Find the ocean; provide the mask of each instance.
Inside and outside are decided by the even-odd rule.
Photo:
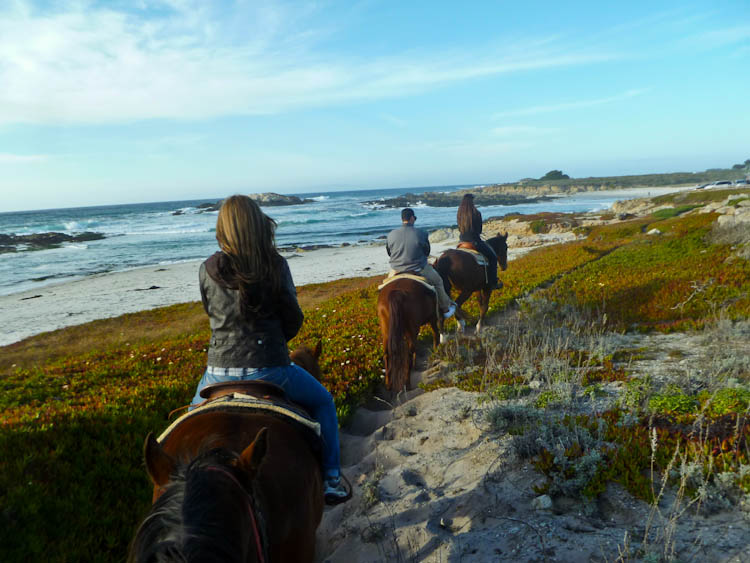
[[[84,242],[68,243],[53,249],[0,253],[0,295],[7,295],[87,276],[141,267],[203,259],[217,250],[214,232],[217,212],[205,212],[197,207],[203,203],[215,203],[216,199],[179,201],[0,213],[0,234],[26,235],[35,233],[58,232],[71,235],[87,231],[102,233],[105,239]],[[324,245],[369,244],[381,238],[400,223],[400,210],[368,205],[363,202],[392,197],[409,192],[442,191],[447,192],[473,186],[420,187],[294,194],[314,201],[300,205],[263,208],[266,213],[277,221],[276,244],[281,247]],[[648,189],[631,189],[580,193],[538,203],[507,206],[480,206],[484,219],[512,213],[603,211],[618,200],[648,196]],[[429,207],[416,205],[417,226],[428,230],[456,225],[456,208]]]

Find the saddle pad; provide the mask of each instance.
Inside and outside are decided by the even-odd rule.
[[[158,438],[158,442],[164,441],[173,430],[187,418],[209,411],[220,410],[240,410],[273,412],[288,418],[312,431],[316,436],[320,438],[320,424],[299,412],[263,399],[236,392],[210,401],[186,413],[174,421]]]
[[[378,286],[378,290],[382,289],[389,284],[397,280],[402,279],[410,279],[416,281],[420,283],[435,293],[435,289],[424,277],[412,274],[404,273],[400,273],[388,277]]]
[[[456,250],[467,253],[473,256],[479,266],[487,266],[488,262],[485,256],[479,252],[475,250],[464,248],[457,248]]]

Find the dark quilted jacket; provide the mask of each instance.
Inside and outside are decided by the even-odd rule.
[[[210,319],[211,339],[208,351],[207,365],[217,367],[245,367],[254,368],[290,365],[287,342],[297,334],[303,322],[303,314],[297,301],[296,291],[286,259],[280,258],[279,266],[282,270],[282,292],[273,302],[268,304],[270,315],[256,318],[245,318],[241,312],[239,291],[222,277],[222,266],[226,257],[219,251],[200,265],[199,276],[200,288],[203,305]]]

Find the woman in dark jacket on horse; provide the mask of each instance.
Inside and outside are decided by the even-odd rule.
[[[200,289],[203,305],[209,317],[212,335],[208,351],[206,371],[199,383],[192,405],[201,403],[200,390],[207,385],[220,382],[257,379],[277,384],[283,388],[290,399],[306,408],[320,425],[323,444],[324,493],[327,502],[331,504],[348,499],[348,494],[340,480],[340,458],[337,416],[332,396],[312,375],[290,361],[287,343],[298,333],[304,317],[297,300],[296,291],[287,262],[276,250],[274,235],[276,223],[262,212],[257,204],[247,196],[234,195],[224,201],[217,217],[216,238],[221,250],[201,264],[199,272]]]
[[[487,272],[488,286],[492,289],[498,289],[497,268],[497,257],[492,249],[480,236],[482,229],[482,215],[476,207],[474,203],[474,195],[469,193],[464,195],[457,212],[457,222],[460,234],[459,241],[472,243],[478,252],[484,255],[488,261]]]

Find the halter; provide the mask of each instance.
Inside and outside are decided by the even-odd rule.
[[[265,563],[261,539],[256,517],[250,497],[245,488],[235,476],[231,472],[224,468],[219,466],[209,466],[204,469],[219,472],[229,477],[245,494],[247,506],[251,521],[257,549],[258,559],[260,563]]]

